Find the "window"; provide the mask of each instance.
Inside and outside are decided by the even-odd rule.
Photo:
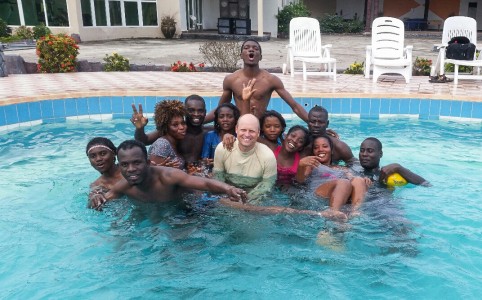
[[[106,8],[104,0],[94,0],[95,17],[96,21],[96,26],[107,26]]]
[[[131,2],[126,1],[124,4],[125,18],[126,26],[139,26],[139,24],[138,3],[136,2]]]
[[[121,5],[120,1],[109,1],[110,22],[110,25],[113,26],[122,26],[122,18]]]
[[[156,26],[158,25],[157,18],[157,14],[156,3],[152,3],[144,2],[142,5],[143,25],[146,26]]]
[[[20,16],[18,8],[18,5],[16,1],[8,0],[0,0],[0,18],[7,22],[7,24],[12,25],[21,25],[20,20]]]
[[[33,26],[38,25],[42,23],[46,24],[45,19],[45,14],[43,2],[42,0],[21,0],[22,2],[23,12],[25,23],[25,25],[30,26],[28,25]]]
[[[46,0],[45,3],[47,7],[47,11],[48,23],[49,26],[56,26],[67,27],[69,26],[68,15],[66,0]]]
[[[92,15],[91,4],[90,0],[81,0],[82,22],[83,21],[84,26],[93,26],[93,20]]]
[[[156,0],[81,0],[82,17],[84,26],[157,26],[157,9]],[[94,14],[95,16],[95,22],[92,21]]]

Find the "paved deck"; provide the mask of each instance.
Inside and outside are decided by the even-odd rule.
[[[195,93],[205,96],[217,96],[222,94],[222,82],[227,73],[199,72],[195,73],[156,72],[81,72],[83,73],[11,75],[7,77],[0,78],[0,106],[11,104],[42,100],[94,96],[121,95],[133,95],[186,96]],[[336,82],[326,77],[308,77],[308,81],[303,81],[301,73],[293,78],[288,75],[274,74],[280,77],[288,91],[295,97],[307,97],[392,98],[417,98],[466,100],[471,101],[482,102],[482,81],[468,80],[461,80],[457,86],[452,83],[428,83],[428,76],[414,76],[408,85],[401,76],[381,76],[376,84],[370,79],[366,79],[361,75],[338,74]]]

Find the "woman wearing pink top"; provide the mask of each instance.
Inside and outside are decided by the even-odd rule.
[[[277,184],[282,185],[291,185],[296,176],[300,158],[300,152],[306,147],[309,142],[309,132],[304,126],[296,125],[289,130],[287,135],[280,146],[279,146],[273,151],[277,160]]]

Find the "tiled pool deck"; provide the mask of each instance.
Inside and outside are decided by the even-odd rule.
[[[60,121],[80,116],[89,118],[116,117],[126,117],[132,115],[131,103],[144,103],[146,113],[152,113],[155,102],[167,98],[183,99],[189,94],[199,94],[205,97],[209,109],[215,106],[222,92],[222,82],[227,73],[121,72],[81,72],[83,73],[12,75],[0,79],[0,130],[7,130],[23,125]],[[358,115],[362,118],[378,118],[382,115],[414,115],[424,119],[438,119],[442,117],[465,118],[482,123],[482,81],[468,80],[461,80],[457,86],[452,83],[429,83],[427,76],[413,77],[408,85],[401,76],[381,76],[376,84],[360,75],[352,75],[338,74],[336,82],[325,77],[310,77],[304,82],[300,74],[293,78],[287,75],[275,74],[279,76],[292,96],[308,109],[315,105],[324,105],[331,114],[351,114]],[[274,94],[270,107],[289,114],[291,109]]]

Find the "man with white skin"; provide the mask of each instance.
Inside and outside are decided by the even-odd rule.
[[[234,143],[232,151],[226,150],[221,143],[216,147],[214,158],[214,166],[213,171],[216,179],[230,183],[242,188],[253,188],[248,194],[248,201],[257,200],[271,190],[276,180],[277,174],[277,163],[273,152],[265,145],[257,142],[260,132],[260,126],[258,118],[251,114],[245,114],[239,118],[236,128],[237,139]]]

